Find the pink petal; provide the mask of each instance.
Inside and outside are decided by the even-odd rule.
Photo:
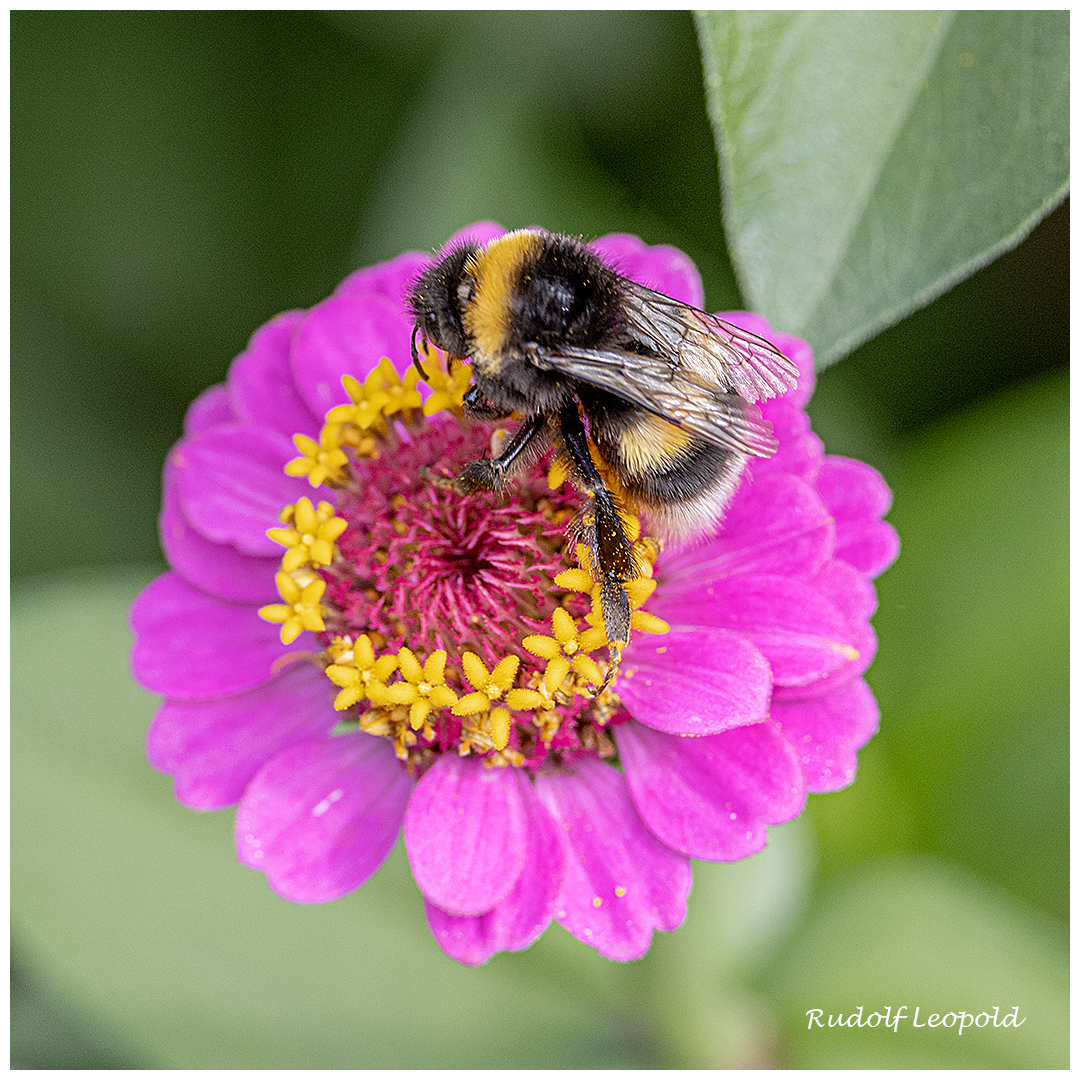
[[[829,693],[864,673],[872,662],[877,650],[877,640],[869,620],[877,605],[876,591],[869,578],[844,561],[833,558],[810,583],[823,591],[848,620],[854,631],[854,641],[858,656],[819,679],[801,687],[776,687],[773,694],[784,699],[815,697]]]
[[[294,745],[268,762],[252,780],[236,813],[235,836],[238,859],[246,866],[266,873],[269,887],[287,899],[297,903],[322,903],[337,899],[358,888],[376,871],[395,843],[413,784],[395,756],[390,741],[359,733]]]
[[[220,544],[207,540],[192,526],[183,513],[171,458],[166,462],[162,512],[159,518],[159,531],[163,550],[171,566],[198,589],[230,602],[261,604],[274,602],[278,599],[274,576],[280,565],[280,557],[263,557],[246,555],[229,544]]]
[[[389,358],[399,375],[403,375],[412,364],[410,347],[412,319],[402,303],[371,292],[353,292],[343,295],[336,294],[314,306],[293,340],[291,359],[294,379],[302,398],[315,416],[322,417],[333,407],[351,401],[342,384],[342,377],[348,374],[362,383],[383,357]]]
[[[824,455],[823,442],[811,429],[808,414],[788,400],[788,394],[780,398],[764,402],[761,406],[763,416],[771,425],[779,444],[776,454],[769,458],[753,458],[749,464],[750,475],[755,483],[760,478],[776,472],[790,473],[813,483],[820,470]],[[743,487],[748,486],[744,480]]]
[[[892,502],[892,493],[878,471],[864,462],[836,455],[826,455],[818,481],[818,490],[839,522],[846,523],[880,518],[890,510]]]
[[[838,540],[836,554],[872,577],[876,577],[889,567],[898,557],[900,546],[899,538],[894,528],[888,521],[865,522],[854,536],[854,530],[845,530]]]
[[[302,400],[294,384],[290,360],[292,340],[298,328],[307,316],[303,311],[288,311],[278,316],[255,332],[246,350],[234,360],[229,370],[228,387],[236,417],[244,424],[272,429],[290,438],[296,433],[317,439],[322,423]]]
[[[268,682],[236,697],[196,702],[167,701],[158,711],[147,734],[147,757],[154,768],[174,776],[174,791],[179,802],[193,809],[214,810],[236,803],[259,768],[277,753],[297,743],[328,735],[338,720],[332,705],[332,689],[322,672],[312,664],[296,663]]]
[[[799,700],[821,696],[828,694],[863,674],[871,664],[877,651],[877,640],[871,624],[865,620],[851,623],[854,634],[854,645],[858,655],[817,679],[802,685],[774,685],[773,700]]]
[[[387,261],[357,270],[343,280],[335,290],[335,295],[346,295],[356,292],[375,293],[402,304],[414,281],[433,260],[430,254],[417,251],[408,251]]]
[[[740,487],[729,509],[722,527],[710,541],[699,546],[662,555],[657,567],[661,595],[667,599],[699,592],[705,580],[748,573],[771,573],[809,578],[818,572],[831,556],[835,541],[835,525],[827,508],[810,484],[794,476],[779,473],[762,477]]]
[[[771,575],[741,575],[736,578],[714,580],[694,594],[686,593],[669,597],[657,592],[649,610],[670,623],[673,628],[716,627],[734,631],[752,643],[768,661],[776,685],[805,685],[851,661],[856,644],[854,627],[822,591],[793,578]]]
[[[588,245],[619,273],[653,290],[700,309],[704,306],[704,292],[699,272],[690,258],[679,249],[666,245],[649,246],[632,234],[615,233],[602,236]]]
[[[825,696],[799,701],[775,701],[772,707],[772,718],[778,722],[794,748],[810,791],[823,792],[839,790],[854,781],[857,765],[857,751],[865,745],[878,729],[879,708],[865,680],[856,678]]]
[[[405,817],[405,844],[413,874],[422,893],[437,906],[452,915],[473,916],[487,913],[510,892],[525,867],[526,817],[523,794],[512,769],[486,768],[480,760],[444,753],[420,779]]]
[[[763,720],[767,711],[771,686],[770,668],[758,650],[743,637],[720,629],[700,627],[688,630],[673,629],[663,635],[637,634],[625,651],[615,688],[623,704],[642,724],[675,734],[704,735]]]
[[[260,619],[254,607],[231,605],[205,595],[174,573],[166,573],[146,586],[133,603],[129,617],[135,637],[131,655],[133,674],[139,683],[152,692],[170,698],[187,701],[230,696],[250,690],[271,678],[285,654],[304,651],[311,636],[306,631],[288,648],[280,642],[280,627]]]
[[[701,738],[690,738],[667,735],[632,722],[616,728],[616,740],[631,794],[640,816],[656,836],[673,849],[693,857],[724,861],[741,859],[762,849],[767,841],[766,825],[782,823],[799,815],[805,803],[804,781],[793,749],[776,724],[768,721]]]
[[[869,577],[841,559],[830,559],[808,583],[824,592],[847,618],[853,623],[865,620],[874,614],[878,605],[875,587]]]
[[[871,576],[877,576],[895,560],[899,551],[899,541],[892,526],[879,520],[889,510],[892,500],[891,490],[877,471],[862,461],[827,454],[816,482],[818,490],[837,520],[837,555]]]
[[[442,245],[441,252],[445,253],[467,242],[485,246],[498,237],[504,235],[508,231],[496,222],[484,220],[464,227],[456,232]]]
[[[268,529],[278,526],[281,508],[313,494],[308,480],[285,475],[284,465],[301,456],[291,441],[281,434],[265,429],[236,424],[220,426],[201,434],[181,440],[170,454],[170,466],[176,479],[183,515],[206,540],[232,545],[246,555],[280,557],[284,549],[266,535]]]
[[[662,844],[644,825],[633,806],[625,780],[615,769],[595,759],[578,760],[573,773],[540,774],[536,779],[537,794],[561,827],[567,854],[566,873],[555,916],[563,927],[610,959],[626,961],[642,957],[649,948],[653,930],[673,930],[684,920],[692,876],[687,859]]]
[[[202,392],[187,409],[184,420],[184,430],[186,434],[194,434],[220,424],[236,422],[226,387],[221,383]]]
[[[553,917],[556,900],[562,885],[566,858],[559,831],[549,813],[539,801],[529,781],[517,770],[507,770],[515,773],[522,791],[526,822],[525,861],[522,873],[508,894],[487,913],[471,917],[450,915],[425,898],[425,910],[431,931],[442,949],[455,960],[472,965],[484,963],[498,951],[516,951],[526,948],[544,932]]]

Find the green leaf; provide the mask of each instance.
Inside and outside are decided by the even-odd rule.
[[[1069,16],[1066,11],[835,12],[708,12],[697,15],[710,109],[720,157],[726,230],[745,298],[778,328],[809,339],[823,365],[934,297],[1021,239],[1065,194],[1068,177]]]
[[[768,982],[770,995],[780,1008],[791,1068],[1068,1068],[1069,1058],[1068,956],[1064,936],[1048,922],[954,866],[924,857],[875,862],[837,883],[819,903],[797,939],[779,955]],[[977,1021],[984,1012],[992,1014],[978,1024],[929,1027],[929,1017],[964,1012]],[[891,1007],[890,1021],[904,1005],[907,1011],[894,1030],[872,1015]],[[1017,1027],[1000,1023],[1017,1006]],[[822,1027],[812,1026],[808,1010],[819,1010]],[[850,1027],[834,1021],[858,1017]],[[992,1022],[996,1005],[998,1026]]]

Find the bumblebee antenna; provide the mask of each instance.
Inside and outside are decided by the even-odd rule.
[[[416,339],[417,333],[422,329],[419,320],[414,326],[410,341],[411,352],[413,365],[418,371],[425,382],[430,382],[429,378],[420,361],[416,344]],[[423,332],[423,344],[426,353],[428,342],[426,332]]]

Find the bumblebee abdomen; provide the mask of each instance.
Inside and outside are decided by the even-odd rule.
[[[647,476],[659,470],[664,471],[672,464],[693,453],[695,440],[690,435],[674,425],[651,413],[639,411],[631,414],[618,432],[616,447],[622,471],[629,476]]]
[[[719,520],[732,494],[747,459],[743,455],[697,438],[656,415],[642,410],[632,410],[613,423],[599,425],[596,432],[602,453],[608,458],[626,493],[641,505],[654,528],[670,538],[686,538],[709,528]]]

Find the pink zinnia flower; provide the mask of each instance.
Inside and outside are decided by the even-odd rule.
[[[492,430],[457,419],[469,369],[449,373],[429,354],[430,391],[410,372],[411,319],[402,298],[430,256],[411,253],[356,273],[315,308],[282,314],[258,331],[227,377],[196,400],[165,468],[161,536],[172,569],[146,587],[132,606],[134,675],[164,700],[147,735],[152,765],[174,776],[177,799],[195,809],[236,805],[237,856],[284,897],[304,904],[333,900],[359,887],[377,870],[401,832],[434,936],[446,953],[467,964],[528,946],[554,920],[607,957],[625,961],[645,954],[654,929],[673,930],[684,919],[691,882],[690,858],[738,860],[763,848],[768,827],[799,815],[808,791],[833,791],[853,781],[857,752],[877,729],[877,706],[862,676],[873,655],[874,578],[896,558],[898,540],[883,516],[891,494],[872,467],[824,454],[803,410],[815,380],[809,346],[742,312],[723,317],[775,342],[801,369],[799,388],[762,406],[780,442],[774,458],[753,461],[717,532],[680,551],[639,543],[653,574],[629,585],[636,628],[613,686],[598,695],[606,642],[564,525],[581,504],[577,493],[541,468],[520,477],[509,498],[456,495],[423,479],[422,468],[451,472],[488,449]],[[682,252],[614,234],[593,245],[628,276],[696,307],[704,304],[700,278]],[[483,242],[503,230],[479,224],[469,233]]]

